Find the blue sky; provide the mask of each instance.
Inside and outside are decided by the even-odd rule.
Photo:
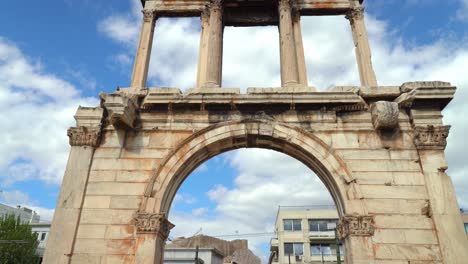
[[[69,150],[65,129],[74,125],[73,115],[78,105],[95,106],[98,102],[97,96],[100,91],[111,92],[117,87],[125,87],[129,85],[141,20],[139,0],[110,1],[106,0],[44,0],[40,1],[4,1],[0,10],[0,119],[3,143],[0,149],[0,202],[26,205],[36,208],[44,218],[51,220]],[[381,85],[398,85],[405,81],[420,80],[439,80],[450,81],[459,87],[456,99],[445,112],[445,122],[454,126],[450,135],[447,153],[451,175],[455,184],[460,204],[468,208],[466,151],[468,144],[463,133],[468,129],[468,121],[458,117],[468,115],[468,77],[466,73],[468,62],[467,27],[468,23],[468,0],[391,0],[381,1],[377,0],[368,2],[366,18],[376,73]],[[191,235],[201,227],[206,234],[271,232],[277,205],[282,202],[296,204],[311,198],[317,203],[328,203],[330,199],[323,186],[307,168],[286,156],[272,152],[256,150],[240,151],[224,153],[207,162],[194,172],[180,189],[171,211],[172,220],[185,219],[191,225],[178,222],[173,235]],[[321,90],[333,85],[358,85],[358,76],[349,24],[343,17],[324,18],[303,18],[303,32],[309,83]],[[224,87],[279,86],[279,70],[278,35],[276,27],[225,29]],[[178,87],[184,90],[193,86],[195,81],[199,33],[199,19],[160,19],[157,23],[149,79],[149,85]],[[291,190],[296,182],[304,182],[304,189],[296,189],[297,197],[285,199],[281,196],[284,190]],[[251,245],[261,254],[268,241],[268,237],[251,239]],[[231,219],[223,227],[216,223],[227,219]],[[262,190],[264,181],[272,183]],[[251,203],[258,198],[264,203]],[[262,170],[271,171],[266,175]]]

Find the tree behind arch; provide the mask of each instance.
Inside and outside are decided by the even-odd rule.
[[[37,263],[38,259],[35,253],[38,245],[37,234],[32,232],[31,227],[29,224],[21,222],[20,218],[13,215],[9,215],[3,218],[0,218],[0,264],[22,264]]]

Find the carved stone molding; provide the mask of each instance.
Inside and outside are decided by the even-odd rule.
[[[398,127],[399,108],[398,103],[394,102],[383,101],[379,101],[372,104],[370,108],[373,125],[375,129],[381,130],[385,130],[394,129]]]
[[[137,233],[142,234],[146,233],[151,234],[156,234],[161,238],[165,240],[168,238],[171,229],[175,227],[175,225],[168,221],[165,214],[161,214],[155,213],[154,214],[148,213],[139,213],[135,218],[136,221]]]
[[[138,106],[136,102],[138,100],[138,96],[129,94],[129,95],[122,93],[114,93],[110,94],[102,94],[100,95],[102,102],[102,104],[107,111],[109,120],[110,122],[115,128],[120,129],[120,128],[128,130],[134,128],[136,121],[138,117]]]
[[[444,150],[447,144],[447,140],[451,126],[437,126],[429,125],[427,126],[418,126],[414,128],[415,132],[414,136],[414,141],[417,149],[439,149]]]
[[[154,9],[143,9],[142,11],[145,23],[146,22],[151,22],[156,20],[156,10]]]
[[[374,220],[373,216],[368,216],[348,215],[341,218],[337,226],[337,232],[340,239],[344,239],[349,236],[373,236],[375,228],[374,225]]]
[[[352,22],[356,20],[360,20],[364,19],[364,12],[365,8],[363,7],[357,7],[348,11],[345,17]]]
[[[67,134],[69,138],[69,144],[72,146],[85,146],[98,147],[100,143],[101,137],[101,128],[99,127],[95,127],[91,128],[82,126],[78,127],[73,127],[69,129],[68,130]]]

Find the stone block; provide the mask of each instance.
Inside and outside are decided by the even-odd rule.
[[[99,127],[102,125],[102,121],[104,114],[104,109],[100,107],[85,107],[79,106],[79,107],[74,117],[76,121],[76,126],[79,127]]]
[[[376,215],[374,219],[375,223],[375,227],[378,229],[429,229],[433,230],[433,224],[431,219],[424,215],[404,215],[397,214],[393,215]]]
[[[364,98],[369,99],[377,98],[380,99],[384,98],[388,98],[392,99],[397,97],[401,94],[400,87],[396,86],[380,86],[378,87],[360,87],[359,94],[361,96]]]
[[[106,255],[114,255],[133,254],[133,248],[134,240],[115,240],[93,239],[77,239],[75,246],[75,252],[79,254],[83,254]]]
[[[138,99],[134,96],[128,96],[122,93],[112,93],[110,94],[100,94],[102,104],[106,110],[108,118],[110,122],[116,129],[120,129],[129,130],[134,128],[136,121],[138,117],[138,110],[139,106],[137,104]]]
[[[189,89],[187,92],[188,95],[195,94],[210,94],[231,95],[235,95],[240,94],[240,89],[238,88],[212,88],[206,87],[208,88],[201,87],[203,88],[197,88]]]
[[[360,185],[361,192],[364,198],[379,199],[427,199],[428,197],[427,192],[424,186],[392,186],[370,185]]]
[[[78,228],[77,238],[90,239],[104,239],[105,237],[106,227],[107,229],[106,225],[80,225],[79,230]]]
[[[141,196],[116,196],[112,198],[110,202],[110,208],[121,209],[138,209],[142,199]]]
[[[142,170],[138,171],[134,170],[136,171],[119,171],[117,172],[115,181],[117,182],[121,182],[136,183],[148,182],[150,178],[155,172],[154,170]]]
[[[110,206],[111,197],[109,196],[92,196],[89,192],[85,198],[83,208],[93,208],[97,209],[102,208],[109,208]]]
[[[151,133],[149,147],[152,148],[172,148],[188,137],[194,133],[190,131],[180,131],[173,133],[166,131],[155,131]]]
[[[136,234],[134,225],[110,225],[112,226],[107,226],[107,228],[105,232],[105,238],[108,239],[135,239],[135,234]]]
[[[87,182],[111,182],[115,181],[116,176],[118,172],[119,171],[113,170],[91,170],[90,173],[89,181]]]
[[[393,244],[422,245],[437,245],[438,243],[437,237],[434,230],[422,230],[400,229],[376,229],[374,235],[372,238],[374,243],[381,244]]]
[[[156,168],[162,160],[154,159],[115,159],[99,158],[93,159],[92,170],[152,170]]]
[[[426,205],[427,200],[419,200],[397,199],[365,199],[364,202],[369,214],[408,214],[423,215],[422,210]]]
[[[412,160],[381,160],[377,159],[375,160],[348,160],[347,163],[350,169],[355,172],[421,172],[420,164]]]
[[[117,195],[134,196],[143,195],[145,189],[147,184],[145,183],[132,183],[110,182],[94,182],[88,184],[87,195]]]
[[[428,245],[374,245],[375,254],[376,258],[380,259],[401,260],[405,260],[411,263],[416,260],[419,261],[437,261],[441,260],[438,246]]]
[[[136,210],[131,210],[109,209],[86,209],[86,208],[82,210],[81,221],[82,224],[101,224],[105,225],[120,224],[128,224],[132,222],[134,218],[134,214],[136,213]]]

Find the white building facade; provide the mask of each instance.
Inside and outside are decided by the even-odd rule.
[[[170,246],[165,248],[164,255],[164,264],[195,264],[193,263],[199,264],[223,264],[223,259],[224,257],[221,252],[214,248],[198,248],[198,263],[195,260],[197,248],[170,248]]]
[[[271,252],[270,263],[275,264],[304,263],[337,263],[339,254],[341,263],[344,263],[344,252],[343,248],[337,240],[335,236],[335,230],[338,219],[338,214],[335,208],[331,206],[325,207],[280,207],[278,211],[275,229],[277,237],[272,239],[270,245]],[[337,251],[338,246],[339,252]]]
[[[24,207],[22,207],[18,205],[16,208],[3,204],[0,203],[0,218],[4,218],[8,215],[15,215],[16,217],[20,217],[20,220],[24,223],[39,223],[40,219],[40,217],[36,212],[31,209]]]
[[[42,258],[43,258],[46,247],[47,239],[50,231],[51,223],[32,223],[31,226],[32,232],[38,234],[38,246],[36,250],[36,255],[40,257],[39,263],[42,263]]]

